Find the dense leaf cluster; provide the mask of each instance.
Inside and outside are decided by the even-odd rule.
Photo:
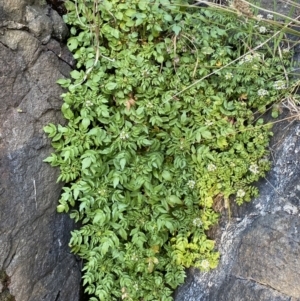
[[[195,266],[205,271],[216,266],[219,254],[214,250],[214,242],[208,239],[205,232],[218,218],[212,208],[215,199],[234,199],[240,204],[258,192],[251,184],[264,174],[269,167],[266,148],[270,133],[257,116],[278,98],[279,91],[274,83],[284,79],[281,74],[289,58],[275,59],[267,44],[254,51],[249,51],[266,39],[267,34],[260,34],[255,22],[222,14],[208,9],[188,7],[185,0],[116,0],[106,1],[77,0],[65,2],[68,12],[64,20],[72,27],[68,45],[77,60],[78,69],[71,72],[72,79],[62,79],[58,82],[68,90],[63,96],[62,113],[68,121],[66,126],[49,124],[45,128],[56,151],[46,161],[60,168],[59,180],[66,182],[58,207],[59,212],[72,210],[71,217],[82,223],[82,227],[72,232],[70,248],[84,260],[84,283],[87,292],[93,296],[90,300],[171,300],[171,291],[184,281],[186,267]]]

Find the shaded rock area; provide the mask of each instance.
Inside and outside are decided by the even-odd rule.
[[[59,171],[42,162],[51,152],[50,142],[43,132],[43,127],[50,122],[63,122],[60,111],[62,89],[55,83],[58,79],[69,75],[73,62],[72,56],[61,43],[68,36],[68,30],[58,13],[39,0],[6,0],[0,2],[0,153],[0,301],[79,301],[80,273],[79,263],[73,255],[69,253],[68,243],[70,238],[70,231],[75,227],[68,215],[56,214],[56,207],[61,191],[61,185],[56,183]]]
[[[220,263],[216,270],[205,273],[189,269],[186,283],[177,290],[175,301],[296,301],[300,301],[300,186],[300,121],[295,120],[278,123],[273,130],[274,134],[270,150],[272,156],[273,166],[267,177],[258,183],[260,196],[250,203],[241,207],[232,206],[232,218],[225,217],[221,218],[221,227],[215,233],[221,255]]]

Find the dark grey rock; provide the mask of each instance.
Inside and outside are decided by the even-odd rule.
[[[47,15],[43,14],[43,10],[39,7],[35,7],[27,6],[26,9],[25,19],[30,33],[40,40],[43,44],[47,44],[50,40],[53,29],[52,27],[52,23],[51,19]]]
[[[50,17],[52,21],[53,27],[52,37],[60,41],[65,41],[69,33],[67,26],[59,15],[55,10],[51,10],[50,13]]]
[[[71,56],[57,41],[50,39],[47,45],[42,45],[52,33],[52,19],[48,17],[51,26],[47,26],[47,35],[40,31],[43,21],[33,31],[32,22],[39,19],[38,14],[27,24],[24,16],[30,9],[25,7],[33,3],[35,12],[44,12],[37,8],[37,1],[16,1],[8,0],[0,3],[0,24],[2,31],[0,38],[0,143],[0,273],[7,275],[7,279],[0,282],[0,300],[31,301],[79,301],[80,279],[80,267],[75,257],[69,251],[68,244],[74,224],[67,215],[57,214],[56,207],[61,191],[61,185],[56,183],[59,171],[42,162],[51,152],[50,142],[43,132],[43,127],[50,122],[63,122],[60,111],[62,90],[56,83],[57,79],[64,77],[71,71],[70,62],[64,60],[62,54],[67,58]],[[41,20],[45,20],[43,15]]]
[[[55,10],[49,9],[49,7],[34,6],[26,6],[25,21],[30,33],[31,33],[37,38],[44,44],[48,43],[51,37],[55,38],[59,41],[64,41],[67,37],[69,33],[67,26],[59,15]]]
[[[0,2],[0,21],[5,20],[16,21],[14,22],[24,23],[25,19],[25,11],[27,6],[41,6],[46,7],[46,1],[44,0],[5,0]]]

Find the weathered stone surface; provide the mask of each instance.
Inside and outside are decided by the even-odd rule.
[[[66,25],[63,20],[55,10],[50,10],[50,14],[49,14],[52,21],[52,29],[53,27],[52,37],[60,41],[64,41],[67,38],[68,34],[68,29]]]
[[[57,79],[68,75],[71,69],[72,60],[64,47],[61,47],[59,42],[49,38],[60,35],[62,38],[66,33],[53,32],[53,23],[52,18],[42,13],[49,8],[39,8],[36,1],[7,0],[0,3],[0,24],[1,28],[0,43],[0,204],[0,272],[8,277],[5,281],[0,281],[0,300],[31,301],[79,301],[80,271],[78,263],[73,255],[69,253],[68,243],[71,230],[74,226],[68,216],[56,213],[57,201],[60,195],[61,185],[55,183],[59,172],[41,161],[51,153],[49,141],[43,131],[43,127],[50,122],[63,122],[60,113],[62,89],[56,83]],[[25,16],[29,11],[37,14],[27,23]],[[32,22],[39,20],[35,32]],[[47,24],[47,33],[43,32],[44,28],[42,24]],[[48,45],[42,45],[49,40]],[[28,7],[31,3],[35,7]]]
[[[260,191],[260,196],[251,203],[241,207],[232,208],[232,219],[226,221],[223,231],[219,231],[219,243],[218,247],[221,253],[221,260],[217,269],[207,273],[202,273],[195,270],[190,270],[186,283],[177,290],[175,301],[239,301],[243,300],[252,301],[300,301],[300,220],[299,216],[300,194],[300,170],[299,166],[300,138],[300,121],[283,122],[276,125],[273,130],[275,134],[271,146],[273,166],[267,177],[258,184]]]

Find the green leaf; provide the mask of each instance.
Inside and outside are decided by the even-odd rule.
[[[113,180],[113,186],[115,189],[118,185],[120,180],[119,177],[114,177]]]
[[[170,172],[166,170],[165,169],[162,173],[162,177],[166,180],[168,181],[172,181],[173,179],[173,178]]]
[[[121,20],[123,19],[123,13],[119,11],[117,12],[116,12],[114,16],[115,16],[116,19]]]
[[[56,158],[55,159],[52,155],[43,160],[43,162],[45,162],[49,163],[53,162]]]
[[[173,20],[172,16],[170,14],[166,14],[165,12],[164,16],[164,20],[168,22],[172,22]]]
[[[187,120],[186,111],[184,111],[181,116],[181,120],[180,118],[182,124],[184,124],[186,121]]]
[[[76,37],[72,37],[68,39],[67,45],[69,49],[71,52],[75,50],[76,48],[77,50],[78,45],[78,41]]]
[[[74,116],[74,115],[71,109],[70,109],[68,104],[66,103],[65,102],[62,106],[62,110],[61,108],[63,114],[65,118],[69,120],[73,118]]]
[[[70,74],[73,79],[77,79],[81,78],[81,73],[79,71],[75,70],[74,69],[71,73],[70,71]]]
[[[92,161],[90,157],[87,157],[83,159],[82,162],[82,169],[86,169],[90,167],[92,162]]]
[[[119,235],[125,240],[127,240],[127,232],[122,228],[121,227],[118,231]]]
[[[154,30],[159,32],[163,30],[162,29],[160,25],[158,24],[154,24]]]
[[[111,91],[115,89],[117,87],[117,83],[111,82],[107,84],[106,83],[105,88]]]
[[[132,9],[127,9],[125,12],[125,14],[126,16],[131,17],[136,14],[136,10]]]
[[[75,200],[77,200],[80,192],[81,191],[77,188],[76,187],[73,191],[73,195]]]
[[[124,158],[123,157],[120,161],[121,170],[124,170],[126,163],[126,159]]]
[[[174,35],[179,35],[180,31],[181,31],[181,27],[179,25],[175,24],[172,26],[172,31],[176,34]]]
[[[106,217],[105,219],[105,214],[102,210],[98,209],[97,208],[97,212],[93,219],[93,224],[98,224],[103,225],[105,221]]]
[[[180,204],[181,206],[182,202],[176,195],[170,195],[168,198],[167,196],[167,200],[168,204],[173,205]]]
[[[66,88],[70,85],[71,81],[70,79],[62,79],[64,78],[57,80],[56,83],[60,85],[65,88]]]
[[[271,115],[273,118],[277,118],[279,115],[279,110],[277,109],[273,110],[272,111]]]
[[[164,59],[165,58],[161,55],[159,55],[159,57],[158,55],[156,59],[158,63],[163,63]]]
[[[119,39],[120,34],[119,36],[120,33],[118,29],[113,29],[112,31],[111,29],[111,34],[117,39]]]
[[[202,49],[201,47],[201,52],[207,55],[210,54],[214,53],[214,49],[210,47],[203,47]]]
[[[206,130],[202,132],[201,133],[202,137],[205,139],[212,139],[212,136],[210,131]]]
[[[107,241],[103,243],[102,243],[100,247],[101,253],[103,255],[105,255],[107,253],[110,246],[109,242]]]
[[[50,138],[54,137],[55,136],[57,132],[56,130],[56,126],[53,124],[51,123],[49,124],[43,128],[44,132],[47,133]]]
[[[146,10],[148,5],[146,1],[138,1],[138,5],[139,9],[144,10]]]
[[[82,123],[83,128],[86,129],[89,127],[90,123],[90,119],[86,118],[83,118]]]
[[[60,213],[64,212],[64,211],[68,212],[67,211],[64,205],[61,204],[57,206],[57,212]]]
[[[217,145],[221,148],[226,147],[228,144],[226,138],[222,136],[221,136],[217,138]]]

